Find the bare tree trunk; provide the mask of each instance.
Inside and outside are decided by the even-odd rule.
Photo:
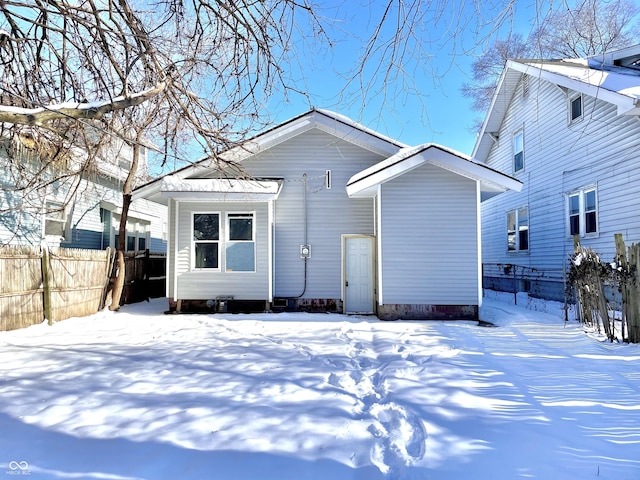
[[[117,247],[116,260],[111,278],[112,290],[112,302],[109,308],[113,311],[118,310],[121,304],[121,298],[124,286],[125,278],[125,271],[124,252],[126,251],[127,233],[126,229],[128,217],[128,213],[132,198],[132,190],[139,163],[140,147],[139,141],[142,135],[139,132],[133,145],[132,164],[123,186],[123,202],[119,228],[119,239]]]
[[[114,263],[111,281],[112,289],[111,295],[112,301],[109,310],[116,311],[120,308],[120,301],[124,285],[125,271],[124,253],[120,249],[116,253],[116,259]]]

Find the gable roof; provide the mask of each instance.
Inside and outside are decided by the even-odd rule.
[[[550,82],[564,89],[570,89],[608,102],[616,106],[618,115],[640,115],[640,44],[620,50],[586,58],[554,60],[508,60],[500,78],[471,157],[482,162],[486,161],[496,136],[501,126],[517,85],[524,74]]]
[[[387,159],[352,176],[347,183],[347,194],[351,197],[370,197],[376,194],[378,186],[396,178],[422,165],[431,164],[462,176],[479,182],[483,199],[489,198],[494,195],[510,189],[520,191],[523,184],[518,180],[472,160],[468,156],[439,145],[429,143],[415,147],[408,147],[401,150],[396,154]]]
[[[245,159],[276,146],[285,141],[312,129],[316,128],[385,157],[394,154],[406,145],[372,130],[342,115],[327,110],[313,109],[263,132],[255,136],[243,143],[219,154],[220,159],[225,162],[241,162]],[[209,159],[204,159],[195,163],[182,168],[171,173],[172,177],[183,179],[201,176],[216,169],[215,162]],[[167,204],[167,199],[162,195],[161,188],[163,176],[135,189],[133,193],[133,198],[146,198],[158,203]]]

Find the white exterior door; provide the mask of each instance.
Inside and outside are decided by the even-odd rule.
[[[348,236],[344,238],[343,248],[344,262],[344,283],[345,313],[361,313],[370,314],[374,313],[374,286],[373,237],[365,236],[358,236],[350,237]]]

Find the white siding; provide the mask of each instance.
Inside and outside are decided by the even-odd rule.
[[[284,178],[283,188],[275,204],[274,267],[274,297],[299,296],[304,290],[304,262],[300,257],[300,245],[304,243],[304,189],[303,174],[307,173],[307,241],[311,246],[312,255],[308,261],[306,290],[302,298],[341,298],[341,234],[374,234],[373,199],[348,199],[345,188],[348,179],[356,173],[382,160],[381,156],[316,129],[315,128],[243,162],[242,166],[250,174],[257,177]],[[325,189],[325,170],[332,170],[332,189]]]
[[[267,203],[231,202],[227,203],[191,202],[179,202],[179,219],[176,267],[177,271],[177,299],[214,299],[220,295],[231,295],[238,300],[269,300],[268,240],[269,234]],[[224,266],[224,243],[225,215],[229,212],[255,212],[255,244],[256,266],[255,272],[226,272]],[[194,213],[220,213],[220,271],[204,270],[196,270],[192,268],[193,264],[192,222]]]
[[[623,233],[628,243],[640,241],[640,218],[637,214],[640,208],[640,171],[637,167],[640,160],[640,122],[635,118],[616,116],[616,107],[595,98],[584,96],[584,120],[569,126],[567,118],[567,96],[558,88],[542,80],[531,79],[529,96],[522,99],[521,86],[516,90],[500,130],[498,143],[494,145],[488,158],[488,166],[512,175],[512,157],[511,136],[516,129],[524,126],[525,142],[525,171],[514,176],[525,182],[521,193],[508,192],[482,203],[482,229],[483,261],[489,263],[512,263],[558,273],[567,266],[567,257],[573,252],[573,241],[568,234],[565,197],[567,193],[588,185],[598,185],[598,235],[581,239],[583,245],[593,247],[606,259],[613,259],[615,249],[613,233]],[[507,254],[506,211],[525,205],[529,206],[530,239],[528,252]]]
[[[387,304],[474,305],[478,305],[477,186],[476,182],[431,165],[425,165],[382,185],[381,192],[381,233],[383,302]]]
[[[175,291],[175,252],[177,251],[176,246],[177,218],[177,202],[171,198],[168,202],[168,230],[167,234],[168,238],[167,245],[166,276],[166,281],[167,297],[174,299],[176,298]]]

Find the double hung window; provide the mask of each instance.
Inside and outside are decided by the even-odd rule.
[[[570,193],[568,196],[568,214],[569,224],[568,229],[571,236],[579,235],[583,236],[591,234],[596,234],[598,230],[597,225],[597,192],[595,186]]]
[[[529,224],[528,207],[522,207],[507,212],[507,238],[508,252],[528,251],[529,247]]]
[[[65,237],[66,223],[67,217],[64,204],[60,202],[51,201],[47,201],[45,206],[46,210],[45,212],[44,229],[45,236],[54,236],[63,238]]]
[[[220,232],[220,214],[216,213],[196,213],[193,217],[193,223],[194,261],[194,267],[197,269],[219,269],[219,254]]]
[[[193,246],[194,258],[193,265],[195,269],[206,269],[223,270],[227,272],[255,272],[256,268],[255,235],[255,228],[254,213],[193,213]]]
[[[517,173],[524,170],[524,134],[522,129],[521,129],[514,133],[513,140],[513,172]]]
[[[251,272],[255,271],[255,251],[254,228],[254,218],[252,213],[227,213],[227,240],[225,249],[226,255],[225,259],[227,272]]]

